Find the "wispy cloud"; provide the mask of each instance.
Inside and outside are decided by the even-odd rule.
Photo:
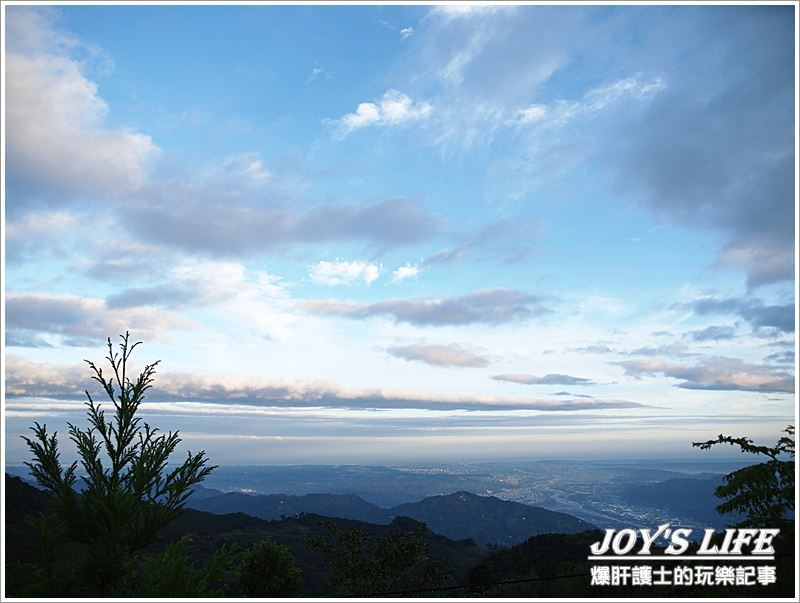
[[[563,374],[550,373],[540,377],[530,374],[503,374],[491,376],[493,380],[504,381],[520,384],[529,385],[595,385],[595,382],[589,379]]]
[[[643,114],[624,116],[615,130],[619,142],[606,158],[607,167],[617,172],[618,186],[663,219],[686,226],[717,231],[723,241],[715,265],[743,269],[751,288],[794,278],[794,181],[796,142],[790,125],[794,121],[793,30],[791,19],[776,18],[766,11],[729,20],[725,37],[716,38],[715,51],[707,53],[705,61],[689,64],[679,60],[681,50],[677,45],[671,58],[677,68],[668,88],[657,95]],[[707,13],[692,21],[696,32],[720,18],[719,13]],[[673,31],[684,24],[672,23]]]
[[[441,218],[429,212],[418,202],[407,199],[393,199],[370,205],[325,205],[303,210],[279,206],[270,207],[258,206],[235,200],[227,202],[197,202],[187,198],[186,204],[153,201],[146,206],[125,208],[126,224],[141,240],[190,253],[209,253],[220,256],[243,255],[276,251],[300,245],[340,241],[363,241],[385,246],[399,246],[415,244],[431,239],[441,228]],[[215,224],[213,230],[205,227],[210,223]]]
[[[105,300],[106,306],[110,309],[132,308],[142,306],[157,306],[171,308],[202,305],[209,302],[209,292],[205,291],[200,283],[190,282],[171,282],[157,285],[124,289],[110,295]]]
[[[446,367],[474,368],[487,366],[489,362],[488,358],[470,351],[456,344],[442,345],[434,345],[416,344],[418,345],[395,346],[388,348],[387,352],[393,356],[406,360],[422,362],[433,366]]]
[[[311,83],[317,79],[325,74],[330,78],[329,74],[326,74],[325,69],[316,65],[315,65],[310,72],[305,81],[306,86]]]
[[[561,99],[549,104],[532,104],[518,111],[515,120],[518,125],[553,126],[562,126],[578,117],[590,115],[604,110],[614,103],[624,98],[632,98],[645,99],[651,97],[667,87],[665,80],[659,76],[643,79],[637,76],[617,80],[608,85],[593,88],[586,92],[580,100],[567,100]]]
[[[684,356],[690,356],[694,355],[686,344],[676,342],[672,343],[653,346],[645,346],[632,349],[627,353],[631,355],[656,356],[675,356],[679,357]]]
[[[442,265],[446,266],[458,263],[464,259],[469,254],[469,249],[463,246],[441,250],[435,253],[425,259],[422,264],[424,266],[433,266]]]
[[[301,303],[301,307],[314,314],[359,319],[382,316],[391,318],[398,322],[404,322],[422,326],[460,325],[479,323],[488,324],[497,324],[526,319],[550,312],[539,297],[519,291],[504,289],[487,289],[456,297],[427,299],[392,299],[370,304],[336,300],[307,300]]]
[[[64,210],[34,210],[6,223],[6,252],[9,259],[15,261],[24,260],[35,256],[48,247],[47,243],[52,240],[53,232],[76,232],[79,220],[75,214]]]
[[[177,261],[173,255],[153,244],[145,244],[126,237],[120,240],[104,241],[91,249],[91,253],[79,258],[75,262],[75,267],[82,272],[93,279],[107,283],[126,284],[147,278],[160,278],[168,271],[167,266]],[[78,219],[77,224],[83,223]]]
[[[591,344],[587,346],[575,348],[574,351],[581,353],[602,354],[606,354],[613,353],[616,351],[605,344],[597,343],[595,344]]]
[[[100,346],[107,336],[131,330],[143,339],[166,339],[171,331],[209,329],[210,325],[201,323],[187,314],[186,309],[202,309],[215,316],[213,328],[226,330],[229,336],[240,338],[245,335],[271,338],[283,338],[294,321],[293,306],[280,279],[262,271],[247,270],[242,263],[205,260],[185,260],[158,275],[156,284],[123,289],[109,295],[105,299],[76,296],[62,296],[39,293],[9,293],[7,297],[7,325],[14,333],[13,342],[34,341],[33,334],[44,335],[62,345]]]
[[[48,348],[55,347],[43,337],[32,331],[28,330],[7,329],[5,333],[5,343],[6,347]]]
[[[706,341],[714,341],[729,340],[735,338],[735,328],[730,326],[720,326],[712,325],[703,329],[691,331],[683,335],[699,342]]]
[[[435,5],[431,7],[429,15],[446,19],[455,19],[468,18],[492,13],[501,10],[511,10],[514,6],[506,5],[484,4],[468,2]]]
[[[711,296],[697,299],[687,304],[697,315],[717,314],[722,315],[737,315],[749,323],[754,330],[765,329],[773,329],[785,333],[791,333],[795,331],[795,309],[794,304],[776,304],[768,305],[758,298],[740,297],[719,298]]]
[[[432,97],[438,114],[431,124],[433,142],[444,148],[470,149],[477,141],[489,146],[511,126],[520,133],[520,143],[506,159],[508,175],[502,188],[517,199],[535,189],[557,172],[566,176],[593,164],[610,177],[612,196],[624,196],[650,210],[659,220],[719,233],[722,242],[712,266],[745,271],[750,289],[794,278],[794,189],[795,143],[792,134],[794,103],[792,21],[763,11],[734,17],[715,10],[687,18],[658,10],[629,21],[623,12],[607,19],[593,19],[594,9],[574,10],[563,7],[518,7],[475,15],[470,9],[435,8],[418,38],[426,41],[410,70],[442,85],[442,92]],[[573,76],[578,68],[594,74],[607,73],[610,65],[625,76],[560,97],[561,85],[592,80]],[[704,53],[705,61],[685,62],[686,45],[669,44],[668,39],[682,39]],[[629,44],[629,28],[633,22],[649,33]],[[716,28],[721,19],[728,19],[725,36],[699,35]]]
[[[778,365],[792,367],[795,363],[795,354],[793,350],[787,350],[787,351],[772,353],[765,357],[764,361]]]
[[[472,232],[462,233],[456,237],[458,242],[455,246],[435,252],[423,260],[422,266],[451,266],[469,259],[482,261],[489,260],[508,265],[526,259],[534,250],[534,245],[542,235],[544,228],[542,221],[535,219],[502,219],[491,222]]]

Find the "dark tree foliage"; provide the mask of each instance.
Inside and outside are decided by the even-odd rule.
[[[288,548],[266,539],[251,546],[242,556],[238,572],[240,589],[243,596],[260,598],[293,597],[302,596],[303,582],[302,572],[295,564],[295,560]]]
[[[379,538],[376,542],[370,542],[366,531],[358,527],[348,530],[340,529],[331,522],[328,527],[331,538],[314,540],[311,545],[326,555],[332,570],[332,585],[350,596],[372,596],[401,589],[409,589],[440,586],[447,577],[437,562],[429,562],[427,547],[420,532],[414,531],[395,531],[391,535]]]
[[[693,446],[705,450],[720,444],[725,444],[739,447],[741,452],[768,458],[765,462],[751,465],[735,471],[725,476],[725,482],[717,488],[715,494],[724,501],[716,508],[721,513],[736,513],[745,515],[747,519],[739,525],[755,527],[776,527],[790,520],[790,516],[794,510],[795,484],[795,455],[794,426],[789,425],[784,431],[785,435],[780,438],[774,446],[755,445],[750,438],[742,437],[736,438],[720,434],[716,439],[703,442],[694,442]]]
[[[151,387],[158,362],[147,365],[133,381],[128,374],[130,356],[140,342],[132,343],[126,331],[116,353],[109,337],[107,359],[112,373],[107,376],[100,367],[87,360],[93,379],[99,383],[113,406],[113,416],[108,419],[101,405],[95,402],[87,389],[88,427],[82,428],[68,423],[70,440],[76,445],[83,474],[83,491],[76,488],[78,461],[64,468],[60,461],[57,433],[48,434],[46,426],[35,422],[32,439],[23,436],[33,456],[33,462],[26,463],[37,482],[56,496],[55,512],[68,540],[87,545],[87,577],[98,595],[108,596],[125,587],[125,578],[130,575],[134,561],[133,554],[154,541],[159,531],[179,515],[191,493],[191,487],[204,479],[215,467],[209,465],[204,451],[194,454],[190,453],[182,464],[168,470],[168,460],[181,440],[177,431],[162,433],[136,416],[146,393]]]
[[[135,583],[131,585],[126,594],[140,598],[191,597],[224,597],[235,578],[233,570],[235,560],[233,546],[224,546],[215,551],[207,561],[198,567],[189,551],[190,539],[187,535],[160,552],[149,555],[142,559]]]

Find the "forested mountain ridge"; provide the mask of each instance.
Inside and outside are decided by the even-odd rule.
[[[331,535],[361,533],[367,546],[361,552],[371,556],[374,543],[399,535],[416,534],[424,544],[426,560],[420,567],[436,569],[439,578],[430,591],[413,586],[416,596],[439,593],[453,596],[510,597],[535,597],[698,596],[786,596],[791,594],[794,557],[791,551],[780,551],[775,561],[780,579],[777,585],[742,588],[677,587],[595,587],[590,584],[591,562],[586,559],[589,546],[603,534],[595,529],[571,534],[540,534],[512,547],[488,550],[469,540],[455,540],[433,532],[425,524],[407,517],[397,517],[385,525],[305,513],[279,520],[266,521],[243,513],[215,514],[188,508],[182,515],[163,530],[156,543],[143,552],[147,555],[161,551],[172,542],[188,537],[189,553],[198,565],[204,563],[224,545],[240,551],[266,538],[288,548],[302,572],[304,596],[347,596],[355,593],[335,582],[330,559],[315,543],[336,541]],[[14,580],[16,571],[8,571],[9,565],[28,561],[35,553],[36,537],[26,520],[50,507],[51,495],[35,488],[18,478],[6,475],[5,482],[6,521],[6,577]],[[421,509],[432,512],[456,499],[469,504],[497,504],[474,495],[456,493],[448,496],[431,497]],[[11,597],[19,585],[8,581],[7,592]],[[240,596],[233,585],[226,596]],[[400,581],[396,589],[403,592],[406,583]]]
[[[425,548],[428,564],[436,567],[444,583],[464,583],[469,571],[489,553],[471,540],[453,540],[432,532],[424,524],[405,517],[397,517],[388,525],[370,523],[306,513],[280,520],[267,521],[242,513],[216,514],[188,508],[184,513],[163,530],[156,543],[144,552],[157,552],[183,537],[189,537],[189,552],[198,564],[202,564],[224,545],[240,551],[266,538],[289,548],[303,574],[305,596],[317,596],[349,593],[331,582],[331,567],[317,543],[332,540],[332,534],[364,534],[365,553],[372,544],[399,534],[419,536]],[[19,478],[5,475],[5,495],[8,512],[6,518],[6,563],[26,562],[34,556],[35,539],[32,528],[25,520],[33,514],[48,510],[52,499],[51,495],[28,484]]]
[[[214,513],[229,513],[240,512],[268,520],[290,517],[302,513],[314,513],[320,515],[389,525],[396,517],[408,517],[425,523],[432,531],[454,539],[471,538],[483,547],[492,544],[511,546],[525,541],[532,536],[547,533],[574,533],[592,529],[592,525],[571,515],[552,511],[538,507],[462,491],[446,495],[436,496],[386,509],[372,504],[355,495],[310,494],[297,496],[279,494],[261,495],[230,493],[190,500],[189,505],[193,508]]]

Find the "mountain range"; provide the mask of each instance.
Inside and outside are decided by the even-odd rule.
[[[496,545],[507,547],[526,541],[530,537],[546,533],[574,533],[595,529],[592,525],[574,516],[538,507],[500,499],[492,496],[481,496],[462,491],[446,495],[432,496],[422,500],[389,508],[382,508],[353,495],[324,494],[290,495],[278,494],[258,495],[235,492],[223,493],[201,488],[190,498],[188,505],[195,509],[219,514],[230,513],[244,513],[267,521],[309,513],[328,517],[354,520],[377,524],[389,524],[399,517],[407,517],[426,524],[432,531],[452,539],[472,539],[481,546]]]
[[[324,516],[301,510],[270,522],[241,512],[216,514],[189,508],[161,532],[157,541],[143,553],[158,552],[182,537],[189,537],[189,553],[198,564],[208,559],[224,545],[240,551],[267,538],[289,549],[303,575],[303,593],[305,597],[348,596],[348,592],[333,582],[330,561],[313,542],[330,538],[333,530],[363,533],[372,544],[393,535],[417,533],[425,544],[428,561],[442,570],[442,587],[432,590],[446,596],[515,597],[567,597],[580,598],[628,596],[689,597],[726,596],[788,597],[793,591],[794,547],[790,537],[776,554],[778,585],[767,586],[715,588],[703,587],[596,587],[590,585],[590,563],[586,557],[589,546],[603,535],[597,529],[568,534],[555,532],[574,525],[567,519],[571,516],[493,498],[459,492],[387,509],[371,506],[360,498],[322,495],[287,497],[264,497],[285,511],[306,508],[312,503],[322,508],[359,509],[365,513],[413,513],[427,518],[424,523],[408,517],[394,516],[387,524]],[[50,509],[53,497],[18,478],[5,475],[6,593],[25,594],[26,583],[18,571],[36,555],[37,539],[27,518]],[[509,548],[483,548],[471,539],[457,539],[433,532],[431,523],[459,532],[467,529],[480,535],[481,523],[513,532],[517,523],[541,529],[535,518],[546,518],[553,533],[541,533]],[[222,506],[238,501],[267,509],[263,497],[201,489],[193,495],[194,503]],[[225,596],[239,596],[234,589]],[[434,594],[428,590],[415,592],[419,594]]]

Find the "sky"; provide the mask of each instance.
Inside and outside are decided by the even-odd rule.
[[[180,429],[184,448],[205,449],[215,464],[470,462],[508,458],[644,458],[684,455],[701,460],[713,456],[690,445],[726,432],[771,444],[795,417],[796,67],[794,6],[462,6],[456,5],[294,6],[5,6],[4,407],[6,463],[28,459],[22,436],[36,420],[60,432],[64,459],[74,457],[65,424],[84,422],[84,388],[100,399],[83,359],[103,361],[105,341],[129,330],[138,341],[132,368],[160,359],[156,381],[141,409],[146,421],[163,429]]]

